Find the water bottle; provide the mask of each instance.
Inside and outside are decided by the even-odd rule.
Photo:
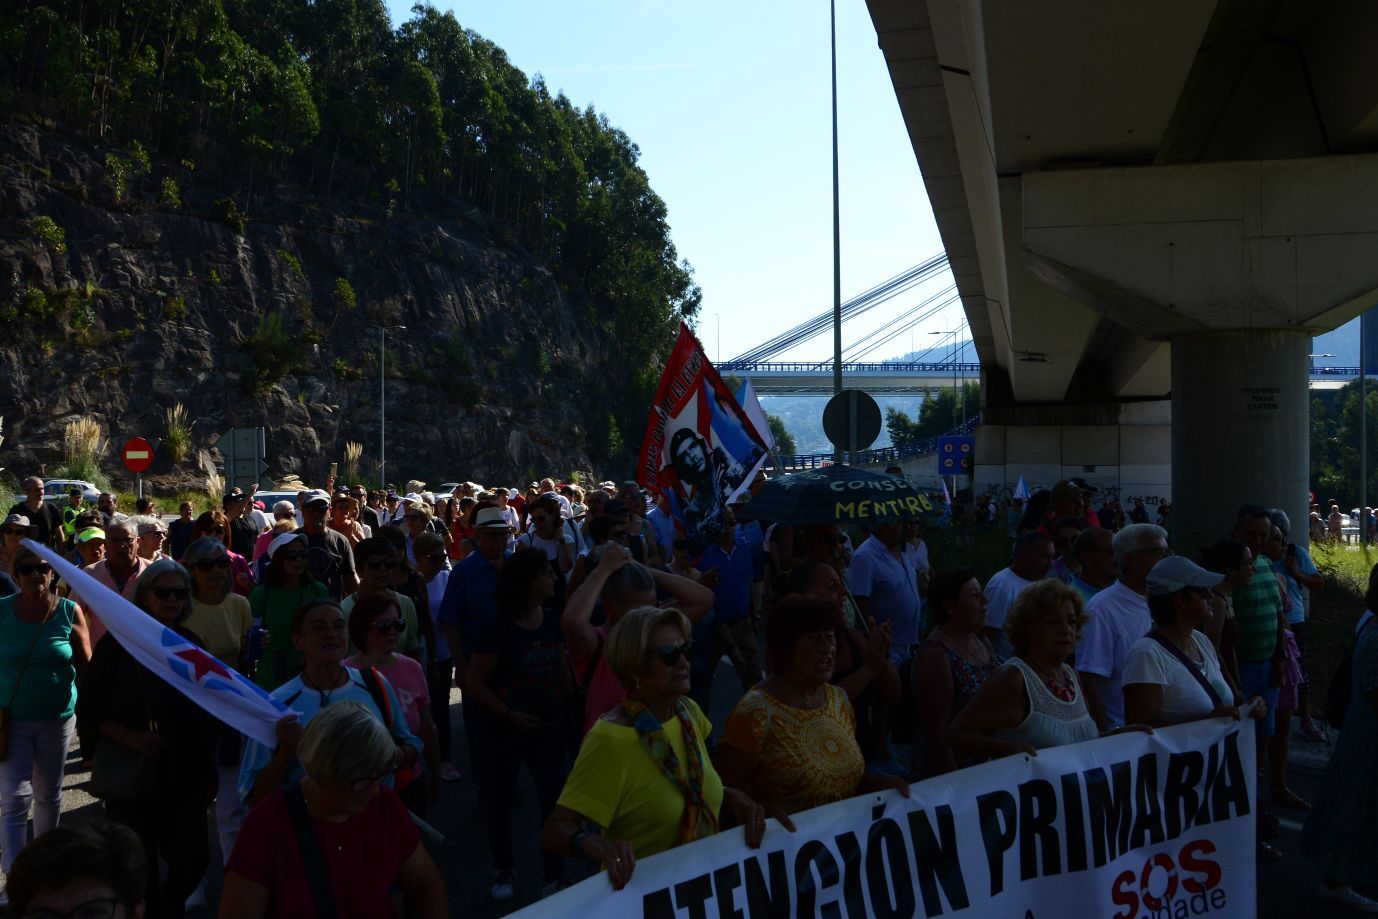
[[[263,646],[263,639],[266,633],[261,619],[255,618],[251,627],[246,635],[245,659],[250,664],[256,664],[262,656]]]

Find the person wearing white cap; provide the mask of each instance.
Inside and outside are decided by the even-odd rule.
[[[255,682],[264,689],[271,691],[297,674],[301,670],[302,656],[290,641],[290,623],[295,612],[304,602],[328,598],[327,587],[312,576],[307,563],[308,545],[304,534],[291,532],[281,534],[273,539],[265,553],[268,562],[263,580],[249,595],[250,608],[254,619],[261,622],[267,633],[267,641],[254,676]]]
[[[324,526],[331,502],[330,494],[322,490],[310,490],[300,495],[299,502],[303,515],[303,525],[294,532],[306,535],[310,550],[322,551],[328,555],[329,562],[318,576],[325,584],[332,598],[338,600],[355,592],[358,584],[352,551],[348,541],[343,535]]]
[[[1131,646],[1123,666],[1122,681],[1127,721],[1162,726],[1213,717],[1240,715],[1240,694],[1223,670],[1216,651],[1208,637],[1198,629],[1211,617],[1210,590],[1220,585],[1225,575],[1205,570],[1184,557],[1164,557],[1153,566],[1147,578],[1148,603],[1153,629]],[[1261,718],[1264,709],[1255,706],[1250,715]]]

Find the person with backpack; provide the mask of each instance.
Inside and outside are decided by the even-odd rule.
[[[344,613],[335,600],[319,599],[303,603],[291,617],[290,641],[303,658],[303,671],[274,690],[272,695],[295,713],[279,720],[276,731],[278,743],[274,749],[252,739],[245,746],[238,786],[239,793],[252,806],[286,784],[296,782],[305,774],[296,754],[303,728],[314,716],[333,703],[350,700],[363,704],[388,728],[396,747],[391,766],[396,773],[414,769],[421,760],[424,743],[409,730],[405,718],[389,718],[387,713],[403,711],[393,684],[370,668],[362,671],[343,664],[349,646]],[[380,784],[391,789],[395,781],[391,772],[380,779]]]
[[[1330,757],[1318,796],[1303,827],[1298,849],[1322,868],[1322,881],[1316,893],[1322,899],[1339,903],[1359,912],[1378,913],[1378,901],[1354,891],[1351,884],[1378,884],[1378,861],[1373,857],[1378,848],[1378,787],[1372,779],[1378,768],[1378,628],[1374,628],[1372,611],[1378,603],[1378,565],[1370,573],[1365,616],[1362,620],[1353,655],[1350,699],[1336,746]]]
[[[348,617],[348,630],[351,643],[359,652],[344,662],[362,673],[370,670],[386,678],[396,691],[402,708],[384,712],[386,724],[403,717],[409,731],[423,740],[425,773],[418,768],[397,776],[396,790],[409,811],[423,817],[427,803],[438,800],[440,793],[440,758],[436,726],[431,714],[431,700],[426,673],[421,664],[412,658],[398,653],[402,633],[407,627],[396,598],[385,593],[374,593],[359,599]]]
[[[451,914],[444,880],[420,840],[420,832],[386,782],[396,764],[395,738],[379,723],[372,705],[357,701],[336,701],[313,719],[295,748],[301,762],[301,778],[272,791],[250,812],[226,869],[219,915],[260,919],[270,916],[392,916],[399,888],[407,901],[408,915],[424,919],[440,919]]]

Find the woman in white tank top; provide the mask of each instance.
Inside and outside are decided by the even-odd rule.
[[[1075,671],[1066,662],[1076,648],[1081,625],[1087,620],[1079,592],[1056,580],[1042,580],[1024,589],[1014,601],[1004,626],[1016,654],[983,684],[969,704],[955,717],[948,731],[950,746],[970,755],[993,758],[1089,740],[1100,734],[1088,711]]]

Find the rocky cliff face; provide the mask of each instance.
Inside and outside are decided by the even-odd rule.
[[[192,457],[228,427],[266,425],[269,472],[319,481],[350,439],[364,444],[363,472],[375,468],[379,441],[379,340],[386,327],[388,479],[510,481],[607,463],[606,409],[599,395],[626,375],[605,343],[598,347],[577,301],[525,250],[498,241],[480,213],[459,201],[423,201],[406,215],[382,201],[375,212],[332,205],[282,184],[236,185],[233,197],[190,164],[141,163],[137,151],[109,151],[26,126],[0,126],[0,413],[6,426],[0,464],[17,475],[61,462],[62,425],[77,414],[97,418],[113,444],[102,465],[119,479],[118,444],[129,435],[162,436],[164,409],[181,401],[194,419]],[[188,484],[201,473],[194,462],[176,469],[161,455],[152,473]]]

